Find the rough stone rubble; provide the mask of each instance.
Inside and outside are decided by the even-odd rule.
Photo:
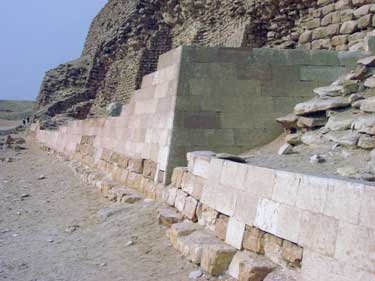
[[[314,89],[315,97],[308,101],[296,105],[292,114],[276,119],[285,130],[287,134],[285,140],[286,144],[280,148],[279,154],[290,154],[298,147],[300,151],[304,150],[299,146],[324,147],[330,146],[330,154],[338,153],[340,147],[348,148],[355,152],[356,151],[364,153],[363,163],[354,163],[350,166],[337,167],[337,173],[342,176],[373,181],[375,180],[375,169],[373,164],[375,159],[375,78],[374,70],[375,62],[375,56],[371,56],[358,61],[358,65],[356,69],[349,74],[343,76],[328,86]],[[324,161],[324,157],[318,154],[312,156],[311,162],[319,163]]]

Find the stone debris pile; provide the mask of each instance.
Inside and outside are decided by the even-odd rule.
[[[375,180],[375,170],[372,164],[375,159],[375,78],[374,70],[375,64],[375,56],[371,56],[358,61],[358,65],[355,70],[348,74],[341,77],[328,86],[317,88],[313,90],[315,97],[308,101],[296,105],[293,113],[277,119],[277,121],[285,130],[287,134],[285,140],[286,144],[282,148],[289,145],[295,147],[301,145],[313,146],[317,147],[327,145],[331,145],[331,150],[334,151],[340,147],[347,148],[353,151],[359,150],[363,151],[367,151],[368,157],[362,161],[369,161],[366,167],[360,167],[353,162],[353,167],[338,167],[337,173],[343,176],[366,180]],[[318,159],[311,159],[311,163],[321,163],[325,161],[315,161]]]

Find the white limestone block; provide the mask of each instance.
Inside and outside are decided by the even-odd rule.
[[[250,225],[254,225],[254,222],[257,210],[259,196],[247,192],[239,191],[238,196],[236,204],[234,213],[234,217],[238,220],[246,224]]]
[[[364,191],[361,202],[360,220],[360,224],[367,227],[371,228],[375,228],[375,187],[373,186],[365,186]]]
[[[307,210],[318,213],[323,213],[326,202],[327,195],[328,189],[328,182],[326,178],[322,177],[317,177],[306,175],[302,175],[297,197],[297,202],[296,204],[299,209]]]
[[[375,230],[373,229],[357,225],[353,225],[348,223],[343,222],[340,225],[337,239],[335,257],[337,260],[352,264],[352,265],[375,274]]]
[[[236,218],[232,217],[229,220],[226,235],[226,243],[227,243],[237,249],[241,250],[242,246],[243,237],[245,229],[245,224],[239,221]]]
[[[292,207],[271,200],[265,199],[259,200],[255,222],[255,226],[265,231],[292,242],[297,243],[300,229],[300,222],[301,212],[299,209]]]
[[[301,176],[300,174],[282,171],[276,171],[275,183],[273,193],[272,199],[277,202],[287,204],[291,206],[295,206],[297,200],[297,196],[299,185],[301,180]]]
[[[237,199],[238,197],[238,191],[232,188],[226,186],[218,185],[216,189],[215,200],[215,209],[220,212],[228,216],[233,216]]]
[[[362,184],[356,183],[349,181],[333,179],[328,179],[328,188],[327,199],[324,214],[337,218],[337,219],[346,221],[350,223],[357,224],[359,221],[359,215],[360,211],[361,199],[363,193],[364,185]]]
[[[267,198],[271,199],[272,197],[276,172],[272,169],[265,168],[248,165],[246,178],[244,184],[245,188],[244,189],[249,192],[253,194],[259,195],[260,197]]]
[[[316,252],[324,255],[333,257],[335,250],[336,246],[336,242],[338,231],[339,222],[337,219],[320,214],[314,213],[307,211],[303,211],[301,215],[300,230],[298,241],[298,244],[304,247],[308,247]]]

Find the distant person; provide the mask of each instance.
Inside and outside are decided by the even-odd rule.
[[[24,127],[26,124],[26,120],[24,119],[22,121]]]
[[[30,122],[30,117],[27,117],[27,124],[31,123]]]

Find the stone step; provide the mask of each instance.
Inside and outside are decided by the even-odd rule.
[[[159,224],[169,227],[182,221],[183,217],[182,215],[178,213],[175,209],[169,208],[162,208],[158,210],[158,218]]]
[[[233,258],[228,270],[228,274],[234,278],[243,281],[254,281],[256,280],[263,281],[268,274],[274,271],[277,267],[277,265],[268,259],[264,256],[260,255],[247,251],[238,251]]]
[[[184,222],[173,224],[169,230],[167,232],[167,237],[169,238],[172,245],[176,250],[177,248],[177,239],[180,237],[189,235],[194,232],[202,228],[202,227],[197,224],[188,221],[184,221]]]

